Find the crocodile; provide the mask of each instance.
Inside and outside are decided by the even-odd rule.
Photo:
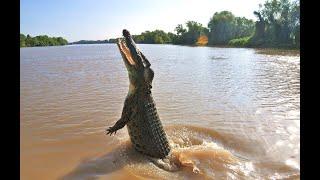
[[[151,65],[149,61],[141,51],[137,47],[133,39],[128,30],[124,29],[122,33],[124,38],[119,38],[117,44],[128,73],[129,81],[129,90],[125,100],[122,112],[121,117],[112,127],[107,128],[107,134],[116,134],[117,130],[122,129],[126,124],[130,138],[130,139],[135,149],[142,154],[155,158],[164,159],[170,152],[170,148],[167,137],[159,117],[154,100],[152,96],[151,87],[152,89],[152,81],[154,76],[154,72],[150,67]]]

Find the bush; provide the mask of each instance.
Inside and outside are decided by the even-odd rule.
[[[228,45],[233,46],[242,47],[246,47],[250,45],[250,42],[251,36],[249,36],[245,37],[236,39],[233,39],[229,41]]]

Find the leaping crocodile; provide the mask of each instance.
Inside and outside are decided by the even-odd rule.
[[[140,50],[136,46],[129,32],[124,29],[123,34],[124,38],[120,38],[117,43],[121,55],[127,70],[130,83],[128,93],[124,103],[122,114],[120,119],[115,124],[115,125],[107,129],[107,134],[116,134],[116,131],[127,125],[128,132],[132,143],[135,149],[139,152],[154,158],[164,158],[170,153],[170,148],[167,137],[160,120],[151,91],[152,86],[151,86],[154,75],[154,71],[150,68],[151,64]]]

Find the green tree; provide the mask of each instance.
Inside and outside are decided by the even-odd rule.
[[[293,44],[294,42],[295,46],[300,47],[300,5],[299,1],[294,1],[292,4],[292,5],[289,16],[289,22],[290,32],[291,30],[290,38],[293,39]]]
[[[185,41],[186,44],[190,44],[194,45],[197,41],[198,39],[201,35],[207,33],[206,28],[203,27],[202,24],[194,21],[188,21],[186,24],[186,25],[188,29],[186,33],[184,33],[184,37]]]
[[[30,47],[34,46],[33,43],[34,45],[32,37],[28,34],[26,37],[25,42],[26,47]]]
[[[245,17],[235,17],[234,22],[234,38],[239,38],[249,36],[253,34],[254,32],[254,28],[255,24],[254,24],[253,20],[246,19]]]
[[[67,45],[68,43],[69,42],[61,37],[59,37],[56,39],[57,43],[57,44],[62,45]]]
[[[153,31],[146,31],[142,33],[139,35],[133,35],[133,39],[138,43],[154,44],[158,44],[171,43],[172,41],[171,37],[165,32],[161,30],[157,30]]]
[[[20,34],[20,47],[25,47],[26,45],[25,39],[26,41],[26,36],[24,34]]]
[[[164,42],[165,41],[161,38],[163,37],[157,34],[154,36],[154,43],[159,44],[163,44]]]
[[[175,29],[175,30],[177,34],[178,35],[182,35],[187,31],[183,26],[182,24],[178,24],[176,28]]]
[[[175,29],[176,35],[170,34],[172,41],[175,44],[182,44],[195,45],[198,39],[201,35],[207,35],[209,31],[208,29],[202,26],[202,24],[194,21],[187,21],[186,24],[187,29],[186,30],[182,24],[178,24],[176,28]]]
[[[252,13],[257,16],[258,20],[255,24],[255,31],[253,37],[251,39],[255,41],[259,41],[260,40],[264,41],[265,35],[265,29],[266,23],[264,19],[261,14],[261,12],[255,11]]]
[[[223,11],[219,12],[216,12],[210,20],[208,24],[208,28],[210,29],[209,38],[209,43],[212,44],[226,44],[232,39],[245,37],[250,36],[254,33],[254,29],[255,25],[253,21],[244,17],[238,17],[234,16],[231,12],[227,11]]]
[[[210,29],[209,38],[209,43],[212,44],[227,44],[234,36],[234,23],[235,17],[231,12],[227,11],[223,11],[221,12],[216,12],[210,20],[208,24],[208,28]]]
[[[263,19],[265,22],[265,35],[263,39],[265,43],[279,46],[280,45],[298,45],[300,42],[300,6],[299,1],[281,0],[268,0],[262,5],[260,5],[260,9],[257,13],[261,16],[259,19]],[[254,37],[257,37],[256,33]]]

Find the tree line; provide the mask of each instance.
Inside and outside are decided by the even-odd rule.
[[[178,24],[175,29],[175,33],[168,32],[168,33],[161,30],[150,31],[146,31],[138,35],[134,35],[133,38],[137,43],[158,44],[162,44],[169,43],[173,44],[190,45],[223,45],[228,43],[232,39],[239,38],[251,35],[254,31],[254,22],[244,17],[236,17],[230,12],[228,11],[216,12],[211,19],[208,24],[208,28],[203,26],[202,24],[194,21],[186,21],[185,26],[182,24]]]
[[[161,30],[150,31],[146,31],[138,35],[132,36],[137,43],[158,44],[163,44],[168,43],[172,44],[193,45],[229,45],[234,46],[257,47],[300,47],[300,1],[280,0],[267,0],[263,5],[259,4],[259,10],[253,12],[257,19],[256,23],[255,21],[242,17],[237,17],[231,12],[227,11],[215,12],[208,23],[207,27],[205,27],[200,23],[193,21],[189,21],[185,23],[185,27],[183,24],[178,24],[175,29],[175,33],[168,32],[168,33]]]
[[[101,44],[112,43],[116,43],[118,39],[119,38],[110,38],[112,39],[98,40],[83,40],[67,43],[71,45],[74,44]]]
[[[280,0],[267,0],[262,7],[261,5],[259,10],[254,12],[258,20],[255,25],[255,33],[248,39],[247,44],[251,46],[258,46],[262,45],[273,46],[288,47],[292,46],[296,47],[300,47],[300,1]]]
[[[93,40],[82,40],[74,42],[68,43],[71,44],[101,44],[108,43],[110,42],[106,39],[107,40],[95,40],[97,41]]]
[[[68,41],[61,37],[48,37],[47,35],[43,35],[32,37],[29,35],[25,36],[24,34],[20,34],[20,47],[26,47],[43,46],[52,46],[67,45],[68,43]]]
[[[174,33],[170,32],[167,33],[162,30],[146,31],[138,35],[133,35],[133,39],[138,43],[155,44],[169,44],[192,45],[225,45],[245,47],[281,47],[300,48],[300,4],[299,0],[267,0],[263,5],[259,4],[259,9],[253,12],[257,19],[255,22],[244,17],[237,17],[232,12],[224,11],[214,13],[210,19],[206,27],[200,23],[193,21],[188,21],[184,24],[179,24],[174,28]],[[20,33],[20,47],[39,46],[44,46],[65,45],[69,43],[66,40],[60,37],[36,36],[37,37],[26,36]],[[86,44],[109,43],[115,43],[118,38],[112,38],[114,39],[93,41],[87,40],[82,40],[68,44]]]

